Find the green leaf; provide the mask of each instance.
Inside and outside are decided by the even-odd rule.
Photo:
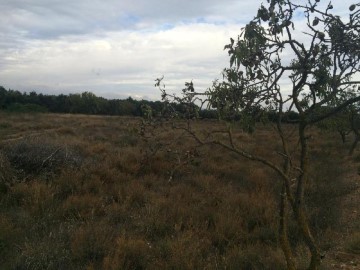
[[[325,38],[325,34],[322,32],[318,32],[318,37],[320,40],[324,40]]]
[[[232,55],[230,59],[230,67],[232,67],[235,60],[235,55]]]
[[[319,21],[318,17],[317,19],[316,17],[313,21],[312,26],[314,26],[318,25]]]

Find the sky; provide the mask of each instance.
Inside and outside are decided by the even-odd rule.
[[[241,28],[255,16],[258,8],[264,0],[144,0],[0,0],[0,9],[3,13],[0,17],[0,85],[8,89],[49,94],[65,94],[89,91],[106,98],[126,98],[130,96],[134,98],[156,100],[160,99],[160,92],[154,87],[155,79],[164,76],[167,89],[181,89],[186,81],[193,81],[198,91],[204,90],[209,87],[214,79],[221,78],[222,69],[229,66],[228,54],[223,49],[231,37],[236,38]],[[345,12],[353,1],[349,0],[333,0],[334,7]],[[341,6],[335,6],[341,2]]]

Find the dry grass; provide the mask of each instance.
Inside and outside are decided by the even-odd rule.
[[[135,118],[41,114],[33,115],[0,113],[0,120],[0,269],[285,269],[285,263],[277,239],[277,221],[280,184],[276,175],[258,164],[241,159],[216,147],[204,147],[189,154],[195,143],[180,131],[165,127],[157,136],[146,140],[139,135],[141,120]],[[336,222],[342,210],[337,207],[342,199],[349,191],[342,179],[341,154],[348,149],[330,134],[321,134],[314,130],[314,139],[311,143],[314,150],[311,155],[312,169],[311,173],[312,181],[307,195],[311,216],[311,223],[322,246],[330,249],[336,245],[336,239],[327,236],[340,230],[343,225]],[[280,160],[276,151],[276,140],[269,126],[262,126],[255,137],[235,130],[234,136],[250,150],[274,160]],[[292,243],[297,250],[301,250],[302,241],[296,234],[296,225],[291,223]],[[213,121],[197,123],[197,130],[217,128]],[[355,242],[348,245],[350,250],[358,250]]]

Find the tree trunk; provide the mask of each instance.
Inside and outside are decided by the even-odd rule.
[[[349,155],[352,156],[360,139],[358,135],[356,135],[353,143],[349,151]]]
[[[319,249],[316,244],[315,240],[312,235],[310,229],[305,211],[305,204],[304,200],[305,186],[306,182],[308,179],[308,171],[309,167],[308,158],[308,148],[307,141],[308,139],[305,132],[306,128],[306,123],[304,122],[299,124],[299,136],[301,147],[300,166],[302,172],[298,179],[295,201],[293,208],[296,218],[297,223],[304,238],[305,243],[308,247],[311,254],[311,259],[310,264],[308,270],[318,270],[320,266],[321,262],[321,257]]]
[[[293,253],[292,252],[287,232],[287,199],[285,183],[284,182],[282,189],[280,201],[280,211],[279,234],[279,238],[282,250],[284,254],[287,264],[287,269],[290,270],[296,270]]]
[[[304,211],[301,207],[296,210],[296,214],[297,222],[299,226],[301,232],[304,238],[304,240],[310,251],[311,255],[311,259],[310,264],[308,268],[310,270],[316,270],[320,269],[321,260],[321,256],[320,251],[316,244],[309,227],[307,219]]]
[[[346,137],[347,133],[344,131],[340,130],[338,131],[341,137],[343,143],[344,145],[346,141]]]

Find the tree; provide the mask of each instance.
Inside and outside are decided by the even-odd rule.
[[[346,140],[346,136],[350,134],[351,132],[350,110],[345,110],[333,116],[323,120],[319,122],[317,126],[321,129],[327,131],[329,131],[334,132],[332,131],[338,132],[341,137],[343,143],[345,144]],[[326,110],[327,109],[328,110],[332,108],[323,108]]]
[[[4,87],[0,86],[0,109],[4,109],[5,105],[6,105],[6,101],[7,91]]]
[[[223,70],[223,80],[217,80],[206,92],[196,91],[192,82],[186,83],[181,95],[169,94],[165,89],[162,78],[156,80],[156,86],[160,88],[163,99],[171,111],[176,111],[176,116],[181,116],[187,119],[187,125],[177,127],[187,131],[200,145],[215,144],[244,158],[257,162],[274,170],[282,181],[282,193],[280,206],[279,235],[280,243],[286,259],[288,269],[296,269],[294,256],[289,240],[287,225],[289,206],[311,255],[309,269],[319,269],[323,256],[315,240],[308,221],[304,196],[309,172],[308,154],[309,150],[309,127],[342,111],[360,100],[359,89],[360,80],[356,80],[360,70],[360,3],[349,6],[349,18],[343,18],[332,13],[333,7],[330,3],[321,8],[320,0],[310,0],[300,5],[290,0],[269,0],[267,5],[261,5],[256,16],[243,28],[236,40],[230,38],[230,44],[224,46],[230,57],[230,67]],[[232,136],[232,123],[241,124],[246,131],[253,132],[265,113],[276,113],[276,130],[281,146],[279,153],[281,161],[277,158],[273,160],[251,153]],[[191,123],[203,106],[217,110],[220,119],[227,122],[225,133],[227,138],[200,134],[191,128]],[[297,153],[290,152],[288,136],[284,129],[284,118],[290,114],[295,109],[299,118],[292,120],[296,123],[299,146]],[[188,108],[183,115],[172,108],[173,101]],[[330,110],[322,110],[327,106]],[[352,91],[352,95],[345,94]],[[307,30],[303,30],[303,25]]]
[[[340,135],[344,144],[346,141],[346,136],[353,133],[353,141],[349,150],[349,155],[351,156],[355,150],[357,145],[360,140],[360,114],[359,116],[360,108],[360,102],[356,102],[351,104],[344,109],[340,112],[319,122],[317,126],[324,130],[337,131]],[[338,105],[342,103],[346,99],[355,98],[357,93],[356,93],[359,89],[356,90],[356,85],[351,91],[345,92],[327,107],[320,108],[323,110],[327,110],[328,111],[334,109]]]

